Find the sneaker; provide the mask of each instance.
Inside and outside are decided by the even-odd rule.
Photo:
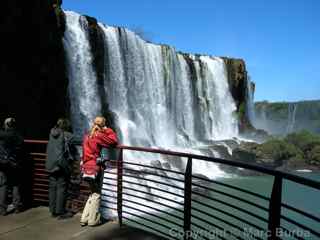
[[[87,225],[87,222],[80,222],[81,227],[83,227]]]
[[[13,204],[9,204],[7,207],[6,212],[9,213],[13,212],[16,208],[15,207]]]
[[[69,212],[67,212],[63,214],[58,216],[58,220],[61,220],[73,217],[73,213]]]

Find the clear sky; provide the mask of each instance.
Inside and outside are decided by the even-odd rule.
[[[200,53],[218,56],[226,56],[245,59],[247,65],[247,69],[251,78],[256,84],[255,100],[284,101],[292,101],[316,99],[320,99],[320,0],[230,0],[226,1],[212,0],[121,0],[116,1],[98,0],[63,0],[63,9],[71,10],[94,17],[99,21],[108,25],[112,25],[143,29],[152,42],[163,43],[173,46],[178,50],[193,53]]]

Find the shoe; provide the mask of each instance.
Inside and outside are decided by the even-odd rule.
[[[2,208],[0,208],[0,216],[6,216],[7,214],[6,210]]]
[[[16,208],[15,207],[13,204],[9,204],[7,207],[6,212],[9,213],[13,212]]]
[[[59,215],[60,214],[52,213],[51,214],[52,219],[53,218],[57,218]]]
[[[87,225],[87,222],[80,222],[81,227],[83,227]]]
[[[69,212],[67,212],[63,214],[58,216],[58,220],[61,220],[73,217],[73,213]]]

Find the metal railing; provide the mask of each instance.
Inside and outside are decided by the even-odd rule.
[[[104,207],[117,211],[120,226],[131,222],[136,225],[170,239],[190,239],[194,238],[201,239],[266,239],[270,240],[285,239],[320,239],[320,218],[316,215],[282,201],[284,180],[296,183],[301,187],[307,187],[316,191],[320,191],[320,182],[295,175],[252,164],[186,153],[149,148],[135,147],[119,145],[117,149],[119,150],[118,159],[109,161],[114,162],[117,172],[106,170],[105,179],[112,182],[107,184],[117,189],[104,189],[103,195],[114,200],[105,200]],[[204,176],[193,174],[193,166],[200,160],[210,163],[221,164],[253,171],[273,177],[272,190],[269,197],[261,193],[220,181],[210,179]],[[185,158],[187,162],[184,173],[167,168],[144,164],[124,159],[124,151],[129,151],[159,154],[172,157]],[[284,209],[316,223],[309,226],[299,219],[293,219],[282,213]],[[303,236],[297,231],[292,231],[281,223],[286,222],[299,229],[308,233],[308,237]],[[137,170],[129,166],[141,167],[154,171]],[[27,140],[26,143],[41,143],[36,141]],[[198,236],[193,235],[194,231],[203,233]],[[246,232],[248,228],[253,229],[250,233]],[[143,191],[146,186],[151,191]],[[158,179],[152,179],[146,176],[153,176]],[[114,174],[113,178],[107,177]],[[226,198],[233,200],[228,202]],[[284,237],[278,233],[284,233]],[[172,229],[176,230],[173,234]]]

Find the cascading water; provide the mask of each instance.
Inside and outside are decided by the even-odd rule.
[[[100,28],[104,35],[105,55],[104,89],[107,99],[103,99],[116,119],[116,124],[122,139],[122,143],[126,145],[159,147],[159,148],[182,149],[186,151],[199,146],[204,141],[230,139],[238,135],[238,124],[234,114],[236,106],[229,90],[225,63],[222,59],[205,56],[195,56],[178,53],[171,47],[152,44],[144,41],[134,33],[126,29],[111,27],[99,24]],[[69,74],[70,78],[69,91],[71,102],[72,121],[77,134],[82,134],[84,130],[88,128],[90,122],[95,116],[100,114],[104,102],[99,102],[97,86],[97,77],[94,71],[87,30],[87,23],[85,18],[73,12],[66,12],[67,26],[64,39],[64,45],[67,52],[67,58],[69,65]],[[184,172],[185,160],[181,159],[174,161],[169,161],[160,157],[155,161],[155,155],[126,153],[125,159],[132,159],[136,162],[152,165],[156,164],[161,167],[165,165]],[[200,161],[193,166],[193,174],[200,173],[212,178],[225,174],[217,166]],[[156,194],[163,194],[149,188],[147,190]],[[148,182],[142,182],[150,187],[155,184]],[[202,153],[198,150],[191,150],[195,153]],[[145,205],[151,204],[146,200]],[[110,180],[105,180],[106,185]]]
[[[288,123],[286,133],[288,134],[294,131],[295,124],[296,118],[297,104],[293,103],[289,103],[288,106]]]
[[[68,66],[69,84],[69,92],[71,107],[71,118],[74,128],[74,132],[78,135],[82,135],[85,128],[88,129],[89,123],[101,110],[101,105],[97,100],[97,88],[96,75],[93,69],[92,63],[92,59],[88,37],[86,30],[87,28],[87,22],[84,17],[72,12],[67,12],[66,25],[66,29],[63,41],[66,53]]]
[[[246,108],[247,116],[250,122],[253,123],[255,122],[255,117],[254,100],[254,95],[253,86],[249,76],[248,75],[247,86],[246,90],[247,88],[246,104]]]

